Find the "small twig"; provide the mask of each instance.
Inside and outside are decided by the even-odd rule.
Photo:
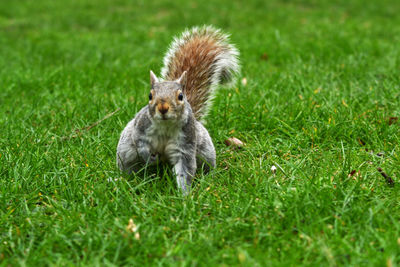
[[[393,179],[387,174],[383,171],[381,167],[378,167],[377,169],[380,174],[384,177],[389,187],[394,187],[395,183]],[[369,154],[373,156],[379,157],[383,157],[384,156],[384,152],[375,153],[373,150],[369,151],[366,147],[365,150]],[[389,120],[389,125],[394,124],[392,123],[397,122],[398,117],[391,117]],[[363,146],[365,146],[365,142],[360,139],[359,138],[359,143]],[[349,177],[353,175],[355,173],[351,172],[349,175]],[[371,163],[373,164],[372,161]]]
[[[108,114],[101,119],[94,123],[90,125],[80,129],[76,129],[72,132],[79,134],[77,135],[81,135],[83,131],[88,131],[99,124],[105,120],[109,118],[119,111],[120,109],[121,108],[117,108],[116,110]],[[72,138],[76,138],[78,136],[72,133],[68,136],[61,137],[61,141],[63,141],[68,140]],[[52,143],[51,141],[50,143]]]
[[[394,186],[394,182],[392,178],[385,173],[382,169],[383,168],[378,167],[380,168],[377,169],[380,174],[385,178],[389,186],[393,187]]]
[[[87,127],[83,128],[79,130],[75,130],[77,131],[79,131],[77,132],[85,130],[87,131],[96,126],[105,120],[109,118],[119,111],[120,109],[121,108],[117,108],[116,110],[108,114],[104,117],[98,121],[91,125]]]

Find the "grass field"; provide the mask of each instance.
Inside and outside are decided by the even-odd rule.
[[[285,266],[289,265],[358,266],[372,265],[389,267],[400,265],[400,119],[400,48],[400,2],[395,0],[275,1],[150,1],[107,0],[88,1],[21,0],[0,1],[0,265],[42,266],[47,265],[201,265]],[[115,152],[120,133],[126,124],[147,101],[150,68],[159,74],[163,55],[173,37],[189,26],[211,24],[230,33],[232,41],[241,51],[242,73],[235,89],[220,91],[206,123],[217,150],[217,167],[210,175],[197,177],[191,195],[185,198],[179,192],[169,169],[129,176],[121,174],[115,164]],[[246,143],[245,148],[236,151],[224,145],[224,140],[233,135]],[[138,227],[136,234],[126,229],[130,218]],[[378,168],[393,180],[393,184],[379,172]],[[275,175],[270,170],[274,164],[278,169]],[[239,81],[247,78],[247,85]]]

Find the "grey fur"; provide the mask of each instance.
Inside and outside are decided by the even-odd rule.
[[[216,87],[226,82],[234,82],[233,78],[239,71],[238,50],[228,42],[228,36],[211,27],[193,28],[183,33],[181,38],[175,39],[164,59],[164,66],[162,72],[162,78],[167,79],[167,74],[185,60],[178,62],[175,56],[186,42],[190,41],[191,37],[201,35],[213,39],[220,49],[213,62],[204,64],[193,73],[190,69],[182,68],[179,79],[175,76],[171,77],[175,81],[162,81],[150,70],[150,83],[151,87],[149,104],[140,110],[128,124],[122,132],[117,148],[117,163],[121,171],[129,173],[136,172],[146,165],[156,164],[160,161],[167,162],[172,165],[178,186],[184,194],[189,194],[193,177],[199,167],[206,173],[216,166],[216,152],[209,133],[199,120],[207,113],[215,93]],[[187,77],[191,77],[195,81],[199,81],[202,86],[183,88],[188,85]],[[194,108],[199,107],[195,115],[185,95],[185,88],[190,96],[196,96],[191,100]],[[202,53],[202,49],[194,47],[192,52]],[[212,73],[205,78],[205,73]],[[188,76],[186,69],[190,74],[195,76]],[[193,53],[187,53],[189,58]]]
[[[170,102],[171,114],[168,113],[164,114],[169,116],[167,120],[157,112],[157,105],[150,103],[139,111],[133,120],[131,120],[122,132],[117,148],[117,164],[122,171],[129,173],[137,171],[145,165],[155,164],[159,161],[164,161],[173,165],[173,171],[176,177],[178,186],[184,194],[189,193],[192,180],[198,166],[204,166],[204,171],[208,172],[211,167],[215,167],[216,163],[216,153],[211,138],[203,125],[194,118],[190,105],[184,96],[183,105],[179,106],[174,100]],[[174,99],[177,90],[182,90],[181,86],[176,82],[157,82],[152,85],[155,92],[155,98],[162,102],[166,99]]]

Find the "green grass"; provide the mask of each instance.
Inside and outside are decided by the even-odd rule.
[[[395,266],[400,264],[400,185],[399,122],[389,125],[389,117],[400,117],[400,2],[395,0],[277,1],[182,1],[82,1],[23,0],[0,1],[0,265],[144,265],[262,265]],[[172,37],[189,26],[212,24],[232,34],[231,39],[241,51],[242,77],[247,77],[247,86],[238,81],[236,89],[220,91],[206,124],[217,148],[217,167],[210,175],[198,178],[189,197],[182,197],[169,170],[127,176],[120,173],[115,164],[115,152],[120,133],[126,124],[147,101],[150,68],[159,74],[163,56]],[[233,150],[222,144],[228,136],[234,136],[246,142],[245,149]],[[130,217],[137,224],[140,240],[126,230]],[[75,131],[91,125],[119,108],[119,112],[88,130]],[[379,172],[379,167],[395,181],[392,188]],[[279,167],[275,176],[270,171],[271,165]]]

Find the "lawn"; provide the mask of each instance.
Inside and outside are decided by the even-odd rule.
[[[396,0],[275,1],[174,1],[82,0],[64,1],[42,0],[0,1],[0,266],[91,265],[266,266],[310,265],[337,266],[395,266],[400,264],[400,119],[400,2]],[[178,190],[169,168],[159,168],[131,176],[120,173],[115,162],[115,152],[120,133],[126,124],[147,101],[149,90],[149,69],[159,75],[163,56],[173,36],[193,25],[211,24],[231,34],[231,39],[241,52],[242,72],[234,89],[221,89],[205,123],[217,149],[217,168],[206,176],[198,175],[189,196],[185,198]],[[245,143],[244,148],[234,150],[223,142],[232,135]],[[128,227],[130,218],[138,228]],[[276,173],[271,172],[272,165],[277,168]]]

